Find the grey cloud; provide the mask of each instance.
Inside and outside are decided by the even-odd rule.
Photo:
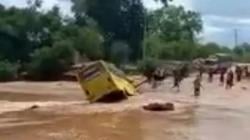
[[[211,26],[214,26],[218,28],[250,28],[250,18],[238,18],[224,17],[218,16],[212,15],[214,16],[203,16],[203,21],[207,24]]]
[[[202,41],[208,42],[212,41],[215,42],[220,43],[218,44],[225,45],[231,47],[235,46],[234,45],[234,30],[226,30],[222,32],[217,33],[219,32],[209,32],[211,33],[207,32],[202,35],[202,36],[204,40]],[[238,30],[238,43],[249,42],[250,40],[250,33],[249,35],[250,30]]]
[[[228,17],[245,18],[250,18],[250,1],[248,0],[192,0],[192,4],[194,9],[200,12],[204,15],[215,15]]]
[[[192,5],[192,9],[201,13],[204,23],[204,32],[202,35],[204,39],[206,42],[210,41],[214,41],[224,45],[233,46],[234,44],[234,35],[233,30],[237,28],[239,36],[239,41],[240,43],[245,42],[250,42],[250,0],[188,0]]]

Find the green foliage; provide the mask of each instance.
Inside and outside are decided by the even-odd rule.
[[[250,61],[250,52],[246,52],[245,54],[244,52],[244,55],[240,57],[240,61],[242,62],[246,62],[249,63]]]
[[[63,39],[66,39],[71,42],[73,47],[79,52],[82,57],[86,57],[90,59],[91,60],[103,59],[104,57],[104,46],[103,48],[104,39],[102,35],[96,28],[88,26],[84,27],[80,27],[76,25],[72,24],[70,24],[66,26],[58,32],[56,32],[53,38],[54,40],[59,41]]]
[[[244,54],[244,49],[240,47],[235,47],[234,50],[233,50],[236,55],[241,56]]]
[[[174,41],[185,40],[194,41],[195,39],[195,35],[201,32],[202,30],[202,22],[200,14],[196,12],[190,11],[186,11],[183,7],[169,6],[168,7],[164,7],[158,10],[150,12],[148,15],[147,19],[149,23],[148,24],[148,32],[151,34],[156,34],[158,35],[163,39],[168,42]]]
[[[157,10],[148,12],[147,19],[146,17],[147,25],[147,38],[144,39],[144,53],[147,57],[151,57],[159,59],[183,60],[190,60],[197,57],[201,57],[208,56],[210,52],[206,52],[205,47],[199,47],[196,41],[196,34],[199,34],[202,30],[202,21],[199,13],[191,11],[187,11],[182,7],[177,7],[171,5]]]
[[[227,50],[223,47],[222,47],[215,43],[211,42],[208,43],[203,45],[199,45],[197,49],[198,49],[197,52],[197,57],[200,57],[205,58],[213,54],[218,53],[229,53],[228,50]]]
[[[246,62],[250,62],[250,44],[246,43],[242,43],[244,44],[241,44],[233,49],[233,51],[235,55],[235,57],[237,61]]]
[[[7,81],[14,80],[17,78],[18,65],[17,64],[13,64],[7,61],[0,61],[0,81],[3,82]]]
[[[24,64],[29,63],[28,71],[35,79],[44,80],[55,79],[61,75],[73,63],[74,54],[78,54],[82,57],[91,60],[103,59],[112,61],[119,66],[124,65],[129,61],[133,63],[142,58],[144,52],[145,58],[139,65],[141,70],[145,71],[154,69],[156,63],[155,59],[182,60],[190,60],[200,57],[207,57],[212,54],[220,52],[225,53],[233,53],[238,60],[245,61],[249,60],[250,45],[245,43],[232,50],[214,43],[198,44],[196,37],[202,30],[202,21],[199,13],[186,10],[182,7],[177,7],[169,4],[169,0],[154,0],[162,2],[165,5],[159,9],[151,11],[146,10],[141,0],[70,0],[73,2],[72,9],[74,16],[73,18],[68,18],[62,17],[58,7],[54,7],[48,11],[41,11],[42,0],[29,0],[27,8],[6,8],[0,4],[0,60],[7,60],[12,63],[20,63],[24,68]],[[8,68],[8,65],[3,66]]]
[[[135,60],[141,57],[142,53],[142,44],[144,32],[144,24],[145,10],[141,1],[142,0],[72,0],[73,4],[73,10],[76,19],[76,23],[80,25],[86,25],[87,18],[89,17],[93,18],[98,24],[100,28],[103,32],[105,40],[105,52],[106,58],[109,58],[110,47],[113,41],[119,40],[123,40],[127,42],[131,48],[132,52],[130,58]]]
[[[74,45],[78,51],[79,51],[81,55],[85,55],[92,60],[102,59],[104,56],[103,51],[104,53],[103,47],[103,43],[104,41],[102,35],[95,29],[87,27],[83,28],[80,28],[77,32],[77,34],[74,39]]]
[[[1,19],[0,20],[0,56],[2,56],[10,61],[14,61],[19,60],[23,62],[27,62],[30,58],[30,54],[37,48],[44,46],[51,46],[53,43],[52,37],[54,32],[58,31],[62,27],[62,23],[61,18],[58,11],[56,7],[49,11],[44,13],[36,11],[41,3],[40,0],[37,0],[33,3],[31,3],[30,7],[23,9],[14,8],[14,7],[8,9],[0,10]],[[12,52],[18,52],[14,56]]]
[[[150,73],[149,74],[153,72],[154,72],[157,67],[158,64],[157,59],[150,58],[146,58],[148,59],[145,59],[141,61],[138,62],[138,70],[142,73],[146,74]]]
[[[113,42],[113,44],[111,46],[111,52],[110,54],[112,62],[114,62],[119,68],[121,64],[126,64],[128,62],[130,53],[130,49],[127,43],[122,41],[115,41],[117,42]]]
[[[159,55],[163,49],[162,49],[166,44],[166,42],[158,37],[159,36],[152,36],[154,35],[150,36],[144,40],[144,55],[148,57],[155,58],[159,58]],[[171,50],[167,51],[170,53],[171,53]]]
[[[52,48],[48,47],[44,47],[35,51],[32,55],[32,60],[29,66],[28,72],[30,76],[36,80],[55,80],[61,76],[63,72],[69,68],[73,61],[73,51],[70,43],[66,41],[61,41],[63,42],[58,42],[54,44]]]
[[[180,41],[178,42],[171,42],[169,43],[161,50],[160,57],[162,59],[166,58],[174,60],[189,60],[193,59],[196,55],[196,49],[197,51],[195,44],[189,41]]]
[[[211,55],[217,53],[227,53],[231,54],[232,50],[226,47],[222,46],[219,45],[215,43],[199,44],[191,41],[185,40],[177,41],[167,42],[160,37],[156,35],[152,35],[144,41],[145,53],[146,56],[158,59],[175,60],[191,60],[197,58],[206,58]]]
[[[163,3],[161,4],[165,4],[163,5],[168,6],[168,3],[174,0],[155,0],[157,3],[159,1]]]
[[[154,36],[145,41],[145,53],[147,57],[151,57],[160,59],[177,60],[190,60],[196,57],[198,52],[197,53],[198,48],[195,44],[189,41],[181,41],[167,42],[156,36]]]

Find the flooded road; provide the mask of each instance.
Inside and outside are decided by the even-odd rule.
[[[250,89],[248,89],[250,82],[245,81],[236,85],[232,90],[226,90],[218,84],[217,80],[213,83],[208,83],[204,80],[202,93],[200,98],[194,98],[192,95],[192,84],[193,78],[188,78],[182,85],[181,92],[178,93],[171,89],[171,81],[167,81],[157,89],[153,90],[146,86],[142,88],[143,94],[120,103],[108,104],[93,104],[91,105],[84,101],[79,89],[68,90],[64,93],[50,94],[43,95],[42,93],[31,95],[26,93],[23,97],[21,93],[13,93],[9,96],[5,95],[0,97],[0,102],[2,109],[0,109],[0,140],[7,140],[67,140],[129,140],[203,140],[243,140],[250,136]],[[154,101],[167,101],[174,102],[177,109],[173,112],[149,112],[142,110],[141,106]],[[26,109],[34,104],[38,104],[40,108],[33,110]],[[60,85],[64,87],[64,84]]]

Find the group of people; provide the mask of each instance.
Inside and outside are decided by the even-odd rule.
[[[219,74],[219,81],[221,86],[225,86],[226,89],[230,89],[234,86],[235,78],[237,82],[241,81],[243,77],[246,77],[250,79],[250,73],[248,67],[249,66],[236,66],[234,71],[232,68],[228,68],[224,67],[215,69],[216,68],[210,68],[206,71],[204,67],[200,67],[198,70],[199,72],[193,82],[194,88],[194,96],[198,97],[199,95],[200,97],[200,93],[202,86],[202,81],[204,73],[208,73],[208,81],[212,83],[214,79],[214,74]],[[173,87],[171,88],[176,88],[179,93],[180,89],[180,83],[188,76],[189,70],[187,64],[182,66],[172,71],[173,81]],[[153,88],[156,88],[158,84],[157,83],[164,80],[167,76],[166,71],[162,68],[160,68],[150,72],[146,75],[150,83],[153,83]]]
[[[250,73],[248,69],[248,66],[236,66],[234,71],[232,68],[220,68],[216,70],[215,70],[212,68],[211,67],[208,71],[208,80],[209,82],[213,82],[213,78],[216,73],[219,73],[219,77],[220,83],[221,85],[225,85],[226,90],[227,89],[231,89],[234,85],[234,81],[241,82],[241,81],[243,77],[250,78]],[[194,83],[194,95],[196,96],[200,96],[200,90],[202,86],[201,84],[202,78],[204,71],[199,71],[199,75],[195,78]]]

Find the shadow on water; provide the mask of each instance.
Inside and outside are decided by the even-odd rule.
[[[98,102],[103,103],[115,103],[120,102],[128,98],[123,92],[124,91],[117,91],[113,92],[102,97],[102,98],[98,100]]]

